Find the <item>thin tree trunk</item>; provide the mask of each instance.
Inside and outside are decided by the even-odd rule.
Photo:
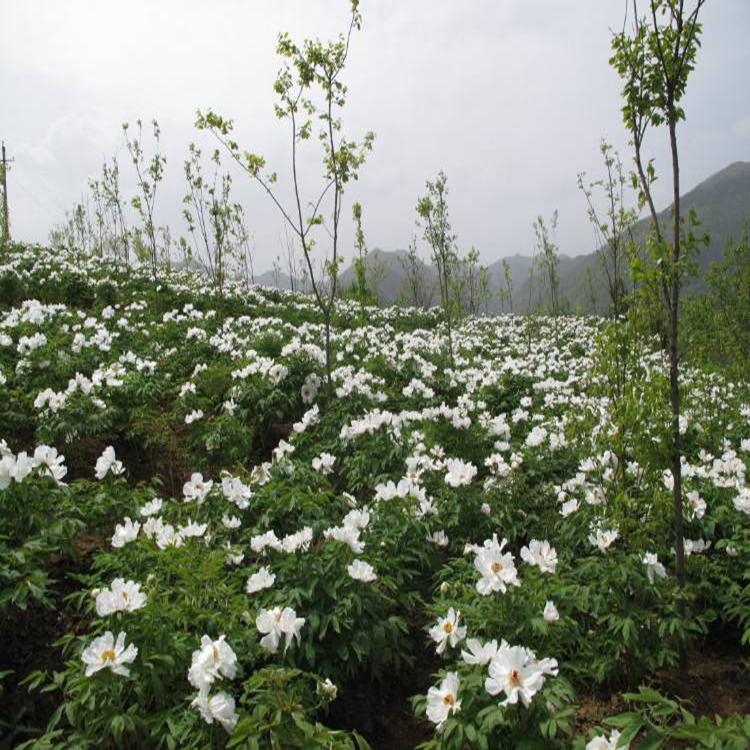
[[[682,589],[685,583],[684,537],[684,525],[682,498],[681,447],[679,424],[680,408],[678,335],[679,331],[679,311],[680,277],[679,271],[681,226],[680,221],[679,159],[678,155],[675,118],[670,116],[669,131],[673,170],[674,205],[673,210],[673,234],[670,325],[670,397],[672,416],[672,451],[673,496],[675,523],[675,536],[676,572],[678,587]],[[680,592],[677,601],[677,611],[680,616],[684,616],[684,601]]]
[[[331,324],[331,311],[328,310],[325,317],[325,355],[326,361],[326,385],[327,401],[330,406],[332,400],[332,376],[331,353],[331,338],[330,334]]]

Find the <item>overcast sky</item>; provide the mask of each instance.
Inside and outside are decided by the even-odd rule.
[[[485,262],[533,250],[532,220],[559,210],[558,241],[562,253],[591,252],[594,242],[575,177],[582,170],[595,177],[601,168],[597,145],[603,135],[630,158],[620,115],[620,81],[609,66],[611,30],[622,26],[624,0],[362,0],[364,26],[355,36],[346,75],[351,95],[344,114],[345,131],[355,138],[373,129],[376,145],[346,201],[362,201],[367,245],[388,250],[405,247],[415,229],[415,205],[427,180],[443,168],[448,176],[450,213],[461,249],[477,246]],[[180,214],[184,186],[183,163],[191,139],[207,150],[213,147],[209,135],[193,130],[196,108],[210,108],[234,119],[240,146],[263,154],[282,177],[289,169],[288,130],[273,117],[276,33],[287,29],[294,38],[333,36],[348,25],[348,4],[340,0],[3,0],[0,18],[4,32],[0,52],[0,135],[15,160],[9,176],[12,234],[18,239],[41,242],[86,190],[87,179],[98,175],[102,160],[118,154],[123,175],[130,173],[120,127],[123,121],[159,119],[168,165],[156,206],[158,223],[171,225],[173,236],[186,232]],[[749,0],[709,0],[705,7],[703,45],[686,97],[687,122],[679,128],[683,184],[686,190],[735,160],[750,161]],[[256,268],[267,270],[282,246],[283,222],[265,194],[235,171],[236,197],[244,204],[256,245]],[[660,204],[666,204],[668,163],[665,133],[647,142],[662,177]],[[352,257],[350,205],[344,210],[344,256]],[[312,152],[307,163],[311,169],[318,155]]]

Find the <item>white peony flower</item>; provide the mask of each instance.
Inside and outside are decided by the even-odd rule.
[[[140,589],[140,585],[132,580],[126,581],[122,578],[115,578],[109,588],[97,593],[95,604],[97,614],[102,617],[117,611],[126,611],[131,612],[144,607],[146,603],[146,596]]]
[[[332,473],[336,459],[334,455],[324,452],[312,460],[312,468],[316,471],[324,475]]]
[[[271,573],[268,567],[264,566],[259,569],[259,571],[249,576],[246,585],[246,591],[249,595],[271,587],[274,583],[276,578],[275,574]]]
[[[95,477],[101,481],[109,472],[114,476],[118,476],[124,472],[124,468],[121,461],[116,459],[115,451],[112,446],[107,446],[96,462],[95,471]]]
[[[589,541],[592,545],[597,547],[601,552],[605,552],[614,541],[618,538],[619,534],[618,529],[605,530],[597,526],[590,534],[588,538]]]
[[[111,541],[112,546],[116,548],[120,548],[136,539],[140,529],[140,523],[132,521],[129,517],[125,517],[123,523],[116,525],[114,534]]]
[[[738,496],[734,498],[733,502],[735,509],[746,514],[750,514],[750,488],[742,488]]]
[[[553,601],[548,600],[545,605],[543,612],[543,617],[546,622],[550,624],[553,624],[559,620],[559,613]]]
[[[621,734],[619,730],[613,730],[608,740],[605,736],[596,737],[593,739],[586,745],[585,750],[628,750],[630,744],[622,745],[618,745]]]
[[[228,565],[240,565],[243,561],[245,557],[245,553],[243,551],[234,549],[229,541],[227,541],[224,546],[227,551],[225,558]]]
[[[667,575],[664,565],[658,561],[657,553],[648,553],[643,556],[642,561],[646,566],[646,571],[649,582],[653,585],[655,577],[665,578]]]
[[[545,679],[545,673],[555,674],[558,666],[554,660],[545,660],[544,664],[537,661],[530,650],[520,646],[509,646],[503,643],[489,665],[489,676],[485,682],[485,689],[491,695],[496,695],[501,692],[505,693],[506,698],[499,705],[516,704],[520,700],[525,706],[529,706],[533,697],[543,686]]]
[[[555,573],[557,562],[557,554],[555,549],[546,540],[542,541],[532,539],[527,547],[525,546],[521,549],[520,556],[527,564],[538,567],[542,573]]]
[[[250,542],[251,550],[258,554],[265,554],[266,547],[278,551],[282,550],[281,542],[272,529],[267,532],[251,537]]]
[[[336,700],[338,690],[337,686],[328,677],[322,682],[318,682],[316,688],[316,692],[323,695],[330,701]]]
[[[227,529],[234,529],[239,528],[242,524],[241,519],[235,516],[230,516],[226,514],[222,514],[222,525]]]
[[[271,465],[268,461],[254,467],[251,473],[251,478],[253,482],[262,485],[266,484],[270,479],[270,471]]]
[[[33,460],[35,465],[39,468],[42,475],[48,475],[53,477],[56,482],[60,483],[62,479],[67,473],[67,469],[64,464],[65,458],[57,452],[55,447],[44,445],[39,445],[35,450]]]
[[[195,409],[190,412],[185,416],[184,420],[185,424],[191,424],[196,421],[201,419],[204,415],[203,411],[199,409]]]
[[[516,586],[520,585],[512,553],[501,553],[507,543],[505,539],[499,545],[495,534],[491,540],[486,540],[483,547],[477,548],[474,566],[482,576],[475,586],[480,595],[486,596],[497,591],[505,593],[509,585]]]
[[[447,547],[449,540],[447,536],[443,530],[439,530],[427,535],[426,539],[434,544],[439,547]]]
[[[473,480],[477,473],[477,467],[470,463],[454,458],[450,458],[445,461],[445,466],[447,473],[444,478],[445,483],[454,488],[467,485]]]
[[[252,496],[252,492],[249,487],[242,482],[238,477],[233,477],[225,476],[222,480],[222,492],[227,500],[235,504],[241,510],[246,509],[249,505],[249,501]]]
[[[191,703],[192,707],[198,708],[204,721],[209,724],[212,724],[214,720],[221,724],[226,731],[230,733],[232,732],[239,718],[235,708],[235,701],[233,697],[224,692],[219,692],[210,697],[207,691],[201,690],[196,697]]]
[[[370,515],[367,508],[360,509],[353,509],[347,513],[343,520],[342,525],[362,530],[368,527],[370,520]]]
[[[489,663],[496,654],[498,649],[497,640],[493,640],[483,644],[478,639],[470,638],[466,640],[467,651],[462,650],[461,655],[465,663],[473,665],[479,665],[483,666]]]
[[[284,552],[289,553],[293,553],[300,549],[307,552],[312,541],[312,527],[305,527],[299,531],[284,537],[281,541],[281,547]]]
[[[441,655],[449,643],[451,648],[455,648],[458,644],[466,635],[466,627],[459,626],[460,612],[456,612],[452,606],[445,617],[439,618],[437,624],[432,627],[429,632],[430,636],[437,643],[436,652]]]
[[[178,527],[177,532],[182,538],[202,537],[206,532],[209,524],[201,524],[192,520],[187,523]]]
[[[157,497],[156,497],[142,506],[139,510],[139,514],[143,517],[150,517],[160,512],[163,505],[163,500]]]
[[[126,633],[120,632],[115,642],[113,632],[107,631],[103,635],[96,638],[82,652],[81,658],[85,665],[85,676],[89,677],[104,668],[109,668],[113,673],[128,677],[130,668],[124,665],[131,664],[135,659],[139,650],[131,643],[126,649],[125,644]]]
[[[371,564],[358,559],[347,567],[348,574],[352,579],[364,582],[371,582],[378,579]]]
[[[688,520],[699,519],[704,517],[707,506],[706,502],[702,499],[697,491],[692,491],[687,493],[686,497],[689,507]]]
[[[35,460],[24,451],[19,453],[16,457],[13,465],[10,471],[10,476],[18,483],[23,482],[31,473],[35,466]]]
[[[699,554],[708,550],[711,546],[711,540],[707,541],[702,539],[691,540],[686,538],[684,541],[684,547],[685,555],[689,556],[692,554]]]
[[[161,549],[166,549],[169,547],[181,547],[184,543],[184,539],[181,534],[178,533],[171,524],[162,524],[157,528],[155,530],[155,539],[157,546]]]
[[[163,520],[161,516],[150,516],[142,525],[141,529],[144,535],[149,539],[154,537],[164,526]]]
[[[430,687],[428,691],[426,712],[429,719],[440,729],[449,715],[458,712],[461,707],[461,701],[457,697],[460,683],[457,672],[449,672],[438,687]]]
[[[13,472],[15,465],[15,460],[13,454],[4,454],[0,459],[0,490],[6,489],[10,484],[13,478]]]
[[[577,498],[572,498],[561,504],[560,515],[565,518],[578,510],[579,506],[579,502]]]
[[[236,654],[231,647],[225,640],[225,635],[221,635],[217,640],[213,640],[207,635],[203,635],[201,639],[201,647],[193,652],[191,666],[188,672],[188,679],[191,685],[200,690],[208,690],[214,681],[223,677],[234,679],[238,666]]]
[[[195,500],[199,504],[203,503],[213,486],[213,480],[204,480],[201,473],[196,472],[191,475],[191,479],[183,485],[184,502],[189,502]]]
[[[285,635],[285,653],[294,637],[300,641],[300,631],[305,622],[305,618],[298,618],[295,611],[289,607],[282,608],[277,606],[271,609],[261,609],[256,619],[256,627],[260,633],[265,634],[260,642],[262,647],[272,653],[277,653],[280,637]]]
[[[361,554],[363,551],[366,544],[359,539],[360,529],[352,526],[342,526],[326,529],[323,533],[324,539],[331,539],[348,545],[355,554]]]

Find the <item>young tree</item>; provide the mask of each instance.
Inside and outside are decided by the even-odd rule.
[[[71,211],[65,213],[65,222],[54,227],[50,232],[50,243],[53,247],[64,248],[75,254],[85,256],[97,254],[97,233],[92,223],[89,208],[88,198],[82,198],[81,202],[76,203]]]
[[[236,253],[237,266],[236,270],[246,289],[255,283],[253,250],[251,246],[251,234],[248,228],[244,210],[240,204],[237,204],[233,222],[230,228]]]
[[[72,251],[102,258],[109,255],[117,263],[121,262],[128,263],[129,249],[129,232],[125,219],[125,214],[119,186],[119,168],[114,156],[111,165],[105,161],[103,165],[101,178],[88,180],[89,195],[83,197],[66,216],[65,223],[57,226],[49,233],[52,246],[65,247]],[[93,213],[90,207],[93,201]]]
[[[125,217],[122,195],[120,191],[119,172],[119,165],[115,156],[110,164],[104,162],[102,166],[102,174],[100,185],[103,196],[109,236],[108,241],[116,263],[122,262],[127,267],[130,262],[130,232]]]
[[[389,271],[387,263],[381,254],[375,253],[369,254],[365,262],[366,270],[367,292],[369,304],[374,305],[380,305],[381,299],[381,285],[388,275]]]
[[[479,253],[473,246],[461,261],[463,273],[463,293],[462,297],[468,314],[475,316],[487,310],[490,295],[489,276],[487,267],[479,263]]]
[[[488,267],[480,264],[478,272],[477,293],[476,297],[477,303],[477,314],[488,314],[492,297],[491,279]]]
[[[618,153],[603,139],[600,144],[600,152],[603,158],[606,174],[605,178],[588,183],[584,182],[585,173],[578,174],[578,186],[586,200],[589,219],[594,229],[597,247],[596,253],[606,278],[610,301],[610,313],[616,319],[624,312],[626,291],[625,270],[635,251],[636,243],[633,234],[633,228],[638,216],[635,209],[626,206],[625,194],[628,180]],[[605,210],[603,215],[596,209],[594,193],[600,190],[604,194]]]
[[[510,313],[513,313],[513,285],[509,262],[504,258],[502,261],[504,289],[501,288],[501,293],[504,292],[501,296],[501,300],[504,298],[508,301]]]
[[[280,289],[281,287],[281,260],[278,254],[273,261],[272,265],[272,269],[273,283],[275,288]]]
[[[360,313],[363,320],[365,315],[364,309],[368,298],[367,277],[367,266],[366,264],[367,252],[362,224],[362,208],[360,202],[355,202],[352,207],[353,217],[355,224],[355,248],[357,251],[357,256],[354,260],[355,280],[356,293],[360,304]]]
[[[349,139],[343,135],[340,113],[346,102],[348,89],[341,79],[349,54],[353,31],[362,27],[358,0],[352,0],[348,33],[329,43],[309,39],[297,46],[286,33],[278,37],[277,52],[284,62],[273,86],[279,100],[275,107],[277,117],[289,123],[291,134],[291,165],[293,196],[293,209],[288,209],[274,190],[277,177],[275,173],[266,173],[264,157],[240,149],[230,135],[233,128],[232,122],[211,111],[204,114],[198,111],[196,127],[211,130],[236,161],[266,192],[287,223],[302,249],[314,297],[323,318],[325,343],[327,400],[333,399],[331,327],[336,298],[339,263],[339,226],[344,192],[349,182],[356,179],[375,137],[370,131],[359,141]],[[302,180],[298,170],[298,152],[300,145],[312,139],[314,120],[322,125],[317,137],[322,148],[323,186],[312,201],[306,202],[302,196]],[[314,271],[313,254],[316,246],[315,229],[325,224],[330,239],[329,252],[324,263],[322,277]],[[323,203],[327,200],[328,212]]]
[[[401,282],[400,296],[408,304],[421,308],[427,308],[432,304],[433,292],[433,286],[428,279],[426,266],[417,253],[417,243],[416,236],[413,236],[407,251],[403,256],[399,256],[399,262],[404,272],[404,276]]]
[[[96,256],[100,258],[104,257],[106,229],[106,221],[105,200],[100,181],[93,179],[89,179],[89,187],[94,204],[94,219],[95,223],[93,227],[94,235],[94,245],[93,249]]]
[[[296,248],[294,240],[289,234],[288,227],[284,224],[285,256],[287,272],[289,279],[290,290],[295,294],[298,290],[298,279],[300,274],[298,266]]]
[[[233,252],[232,235],[232,226],[236,221],[237,205],[232,203],[230,198],[231,186],[231,176],[227,174],[220,174],[221,165],[219,151],[215,150],[211,157],[213,172],[210,179],[204,179],[200,150],[192,142],[189,146],[189,157],[184,164],[184,169],[188,190],[183,199],[183,215],[187,223],[198,258],[202,261],[205,269],[220,295],[223,291],[227,273],[227,266]]]
[[[536,237],[537,247],[539,251],[538,260],[549,294],[550,312],[556,318],[561,311],[559,288],[560,282],[558,269],[559,263],[559,254],[555,239],[558,216],[558,212],[554,210],[549,229],[542,216],[538,216],[533,225]]]
[[[423,223],[417,225],[422,227],[425,239],[431,247],[433,260],[437,271],[442,309],[446,320],[448,351],[451,364],[454,365],[454,358],[452,334],[453,330],[454,302],[453,289],[457,256],[455,249],[455,237],[452,233],[448,215],[447,198],[447,177],[444,172],[440,171],[435,182],[426,181],[427,195],[419,199],[417,205],[417,214]]]
[[[172,267],[172,252],[173,240],[170,227],[166,225],[159,228],[158,232],[160,236],[161,241],[162,257],[164,266],[167,273],[171,273]]]
[[[538,265],[538,260],[535,255],[533,255],[529,266],[528,281],[528,297],[526,310],[526,314],[529,315],[532,313],[532,303],[533,291],[537,267]]]
[[[166,157],[160,153],[160,129],[157,120],[152,120],[153,135],[155,143],[154,156],[147,162],[143,147],[142,123],[140,119],[136,121],[137,135],[131,139],[128,133],[130,124],[124,123],[122,127],[128,151],[135,168],[140,195],[134,196],[130,203],[136,210],[141,218],[142,226],[136,236],[137,244],[149,262],[154,280],[156,279],[159,257],[157,241],[157,228],[154,222],[154,210],[158,186],[163,178]]]
[[[87,199],[83,199],[76,206],[73,213],[73,220],[75,231],[76,240],[74,248],[76,252],[89,256],[93,254],[93,229],[91,221]]]
[[[685,116],[681,103],[690,73],[694,70],[701,29],[698,19],[705,0],[649,0],[647,16],[640,16],[636,0],[632,0],[633,27],[613,36],[611,64],[623,80],[623,117],[633,141],[637,185],[640,190],[641,203],[647,205],[651,219],[650,245],[655,261],[649,272],[657,279],[668,320],[669,378],[671,421],[669,455],[673,480],[672,488],[675,532],[676,574],[678,588],[683,589],[685,582],[684,537],[681,458],[682,452],[679,427],[680,413],[679,356],[678,350],[680,295],[687,257],[695,248],[693,229],[695,217],[689,213],[686,228],[680,202],[680,171],[677,128]],[[671,227],[663,226],[656,212],[652,189],[655,173],[652,161],[644,162],[643,145],[647,130],[662,126],[667,129],[672,165],[672,206]],[[678,612],[684,615],[684,599],[679,595],[677,602]]]

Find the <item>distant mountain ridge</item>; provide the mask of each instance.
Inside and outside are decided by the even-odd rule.
[[[711,262],[721,260],[727,241],[731,238],[739,239],[750,216],[750,162],[735,162],[711,176],[681,197],[683,211],[695,209],[703,231],[708,233],[710,242],[697,258],[699,277],[690,286],[700,288],[701,279]],[[594,311],[601,312],[607,308],[608,295],[600,261],[596,252],[574,256],[561,254],[559,258],[560,296],[570,311],[591,311],[592,290],[594,299]],[[409,299],[404,264],[407,253],[403,250],[385,251],[375,248],[368,253],[367,262],[370,269],[381,269],[377,292],[382,304],[392,304]],[[512,283],[514,312],[523,312],[538,305],[540,296],[537,281],[530,280],[533,257],[515,254],[504,259],[508,264]],[[504,287],[503,258],[488,266],[492,296],[490,312],[500,312],[499,290]],[[257,283],[289,289],[292,285],[288,274],[268,271],[255,278]],[[431,265],[421,260],[421,271],[427,284],[433,286],[432,304],[438,301],[436,269]],[[344,291],[355,283],[354,269],[349,265],[339,276],[339,286]],[[636,223],[635,234],[639,239],[645,236],[650,220],[646,216]],[[661,221],[670,222],[670,206],[659,214]],[[588,280],[588,270],[592,273],[590,286]]]

